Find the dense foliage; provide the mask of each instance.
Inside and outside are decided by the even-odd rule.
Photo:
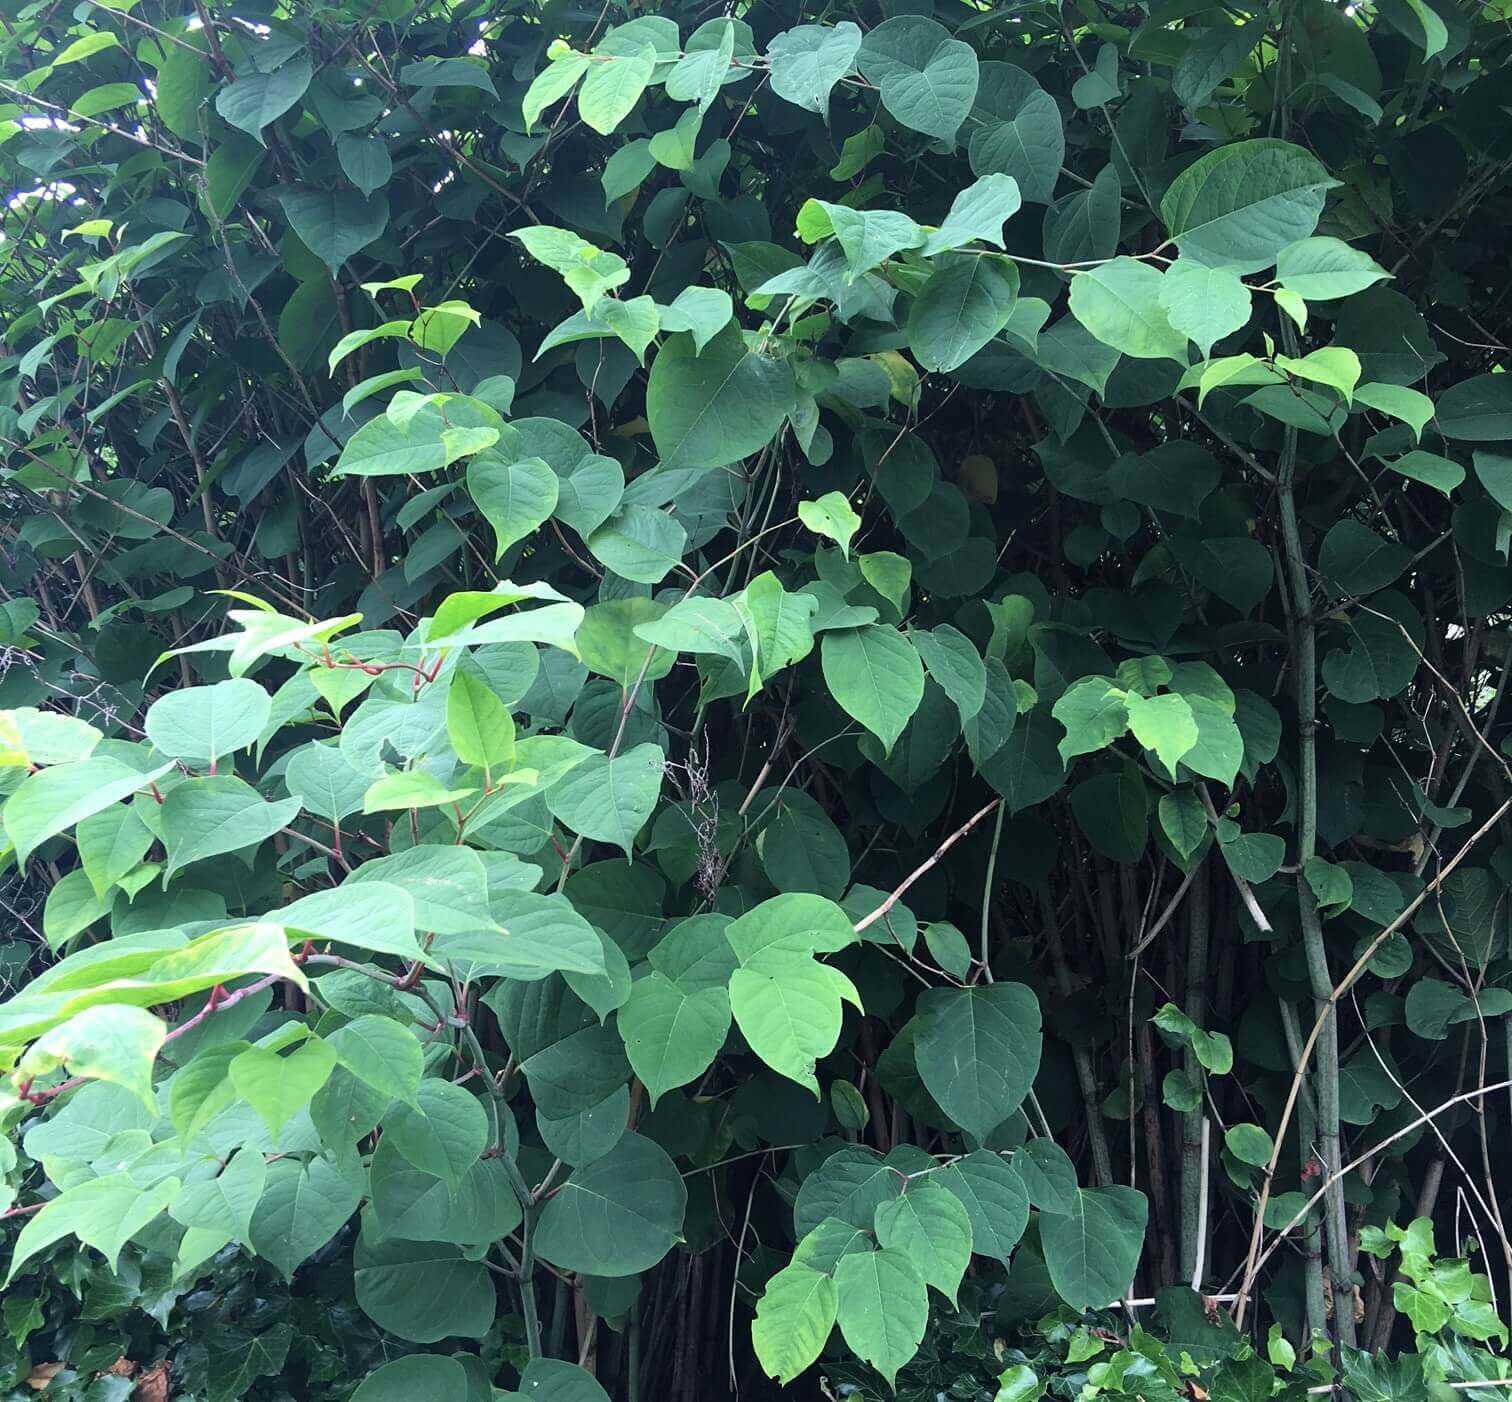
[[[313,5],[46,0],[3,17],[0,429],[0,816],[5,1287],[0,1386],[65,1398],[695,1397],[799,1394],[1255,1400],[1343,1383],[1366,1402],[1504,1378],[1512,1250],[1503,1220],[1512,999],[1508,730],[1512,397],[1506,354],[1512,38],[1500,7],[1420,0],[977,5],[921,0],[832,9],[389,0]]]

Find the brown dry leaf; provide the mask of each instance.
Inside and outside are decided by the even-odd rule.
[[[143,1375],[132,1394],[132,1402],[168,1402],[169,1395],[170,1371],[167,1359],[159,1361]]]
[[[32,1368],[25,1381],[27,1386],[34,1390],[39,1392],[48,1388],[52,1379],[67,1366],[65,1362],[60,1361],[36,1365]]]

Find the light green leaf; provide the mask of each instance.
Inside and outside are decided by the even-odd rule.
[[[590,62],[578,93],[579,117],[593,130],[603,135],[611,134],[629,114],[650,82],[656,65],[656,49],[649,44],[628,55],[607,55]]]
[[[145,722],[146,735],[160,753],[168,757],[213,766],[217,760],[249,746],[260,736],[271,715],[271,699],[260,684],[245,678],[235,678],[209,685],[183,688],[167,693],[150,706]]]
[[[798,518],[810,531],[835,541],[841,548],[843,555],[848,559],[850,542],[861,525],[861,519],[851,506],[845,495],[838,491],[831,491],[815,501],[800,502],[798,506]]]
[[[1211,354],[1213,343],[1244,327],[1251,314],[1250,291],[1236,274],[1225,268],[1210,268],[1192,260],[1180,259],[1164,272],[1161,287],[1161,305],[1172,328],[1196,343],[1205,357]]]
[[[962,1202],[933,1178],[909,1183],[903,1194],[877,1207],[875,1222],[879,1244],[885,1249],[897,1251],[908,1258],[929,1285],[933,1285],[954,1304],[962,1276],[972,1254],[973,1236],[971,1221]]]
[[[1164,276],[1152,266],[1129,257],[1120,257],[1098,267],[1077,273],[1071,281],[1070,308],[1081,324],[1099,340],[1132,358],[1171,359],[1185,364],[1188,358],[1187,335],[1173,328],[1164,305]]]
[[[772,1069],[806,1087],[817,1099],[820,1090],[813,1071],[817,1060],[833,1050],[840,1033],[843,999],[859,1006],[859,996],[847,978],[836,969],[802,956],[762,960],[760,967],[742,967],[730,977],[729,998],[734,1020],[754,1052]]]
[[[731,1021],[730,998],[725,988],[709,987],[688,991],[663,973],[653,972],[637,980],[625,1005],[619,1010],[618,1025],[630,1064],[646,1087],[653,1107],[665,1091],[690,1083],[705,1072],[724,1043]]]
[[[758,1305],[750,1336],[757,1358],[766,1373],[784,1385],[793,1381],[817,1360],[836,1322],[837,1294],[834,1281],[826,1274],[795,1261],[769,1279]]]
[[[1327,301],[1350,296],[1390,277],[1389,273],[1367,254],[1334,237],[1314,236],[1289,245],[1278,251],[1276,262],[1277,280],[1281,286],[1308,301]]]
[[[800,25],[777,35],[768,43],[769,85],[779,97],[804,109],[826,115],[830,96],[835,84],[851,72],[862,41],[862,31],[851,21],[843,20],[833,26],[814,24]]]
[[[495,561],[516,542],[526,538],[550,517],[557,506],[559,490],[556,475],[543,459],[537,457],[511,458],[493,446],[476,454],[468,463],[466,478],[468,492],[494,530],[496,540]]]
[[[1022,202],[1017,181],[1012,176],[991,172],[956,194],[945,220],[939,228],[928,235],[922,251],[928,256],[955,249],[974,241],[982,241],[1000,248],[1004,246],[1002,232],[1003,224],[1021,208]]]
[[[107,1004],[87,1008],[39,1038],[28,1050],[13,1074],[18,1078],[41,1076],[62,1066],[74,1077],[115,1083],[134,1093],[151,1111],[156,1109],[152,1080],[153,1064],[167,1033],[163,1021],[142,1009],[127,1005]]]
[[[337,1061],[336,1052],[322,1039],[311,1037],[286,1057],[264,1047],[252,1047],[230,1062],[227,1073],[237,1094],[254,1108],[267,1125],[276,1143],[281,1129],[295,1114],[306,1106],[329,1077]]]
[[[24,870],[29,854],[48,839],[150,785],[174,768],[171,763],[145,771],[136,770],[116,759],[97,754],[83,760],[58,765],[28,776],[6,799],[2,814],[5,832],[15,851],[17,866]]]
[[[908,1255],[899,1250],[848,1253],[837,1263],[834,1275],[837,1298],[837,1319],[848,1346],[893,1385],[899,1369],[913,1357],[922,1340],[929,1312],[925,1282]]]
[[[1169,777],[1174,779],[1177,764],[1198,741],[1199,731],[1188,702],[1179,695],[1163,695],[1147,698],[1130,692],[1126,697],[1129,727],[1137,740],[1148,750],[1154,752]]]

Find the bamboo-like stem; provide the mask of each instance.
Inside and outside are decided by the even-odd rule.
[[[1201,1102],[1183,1117],[1182,1135],[1180,1223],[1181,1236],[1180,1275],[1199,1289],[1197,1278],[1205,1252],[1203,1238],[1206,1222],[1207,1162],[1208,1129],[1206,1112]],[[1184,1012],[1199,1029],[1205,1026],[1204,992],[1207,974],[1209,931],[1209,885],[1204,872],[1199,872],[1187,896],[1186,909],[1188,942]],[[1185,1072],[1194,1086],[1202,1083],[1203,1071],[1192,1048],[1187,1048],[1184,1057]]]
[[[1318,801],[1316,730],[1316,629],[1294,495],[1297,429],[1287,429],[1277,478],[1284,556],[1292,604],[1292,645],[1298,737],[1297,894],[1305,955],[1316,1011],[1325,1020],[1317,1042],[1314,1078],[1319,1156],[1331,1185],[1324,1202],[1325,1241],[1334,1294],[1334,1337],[1340,1345],[1355,1345],[1354,1292],[1350,1285],[1349,1244],[1341,1177],[1339,1052],[1336,1007],[1332,1001],[1333,983],[1316,899],[1305,873],[1306,864],[1316,854]]]

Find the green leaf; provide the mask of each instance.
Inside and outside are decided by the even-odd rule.
[[[879,1243],[884,1249],[897,1251],[910,1260],[928,1285],[933,1285],[954,1304],[957,1291],[973,1250],[973,1232],[969,1215],[960,1200],[933,1178],[910,1183],[903,1194],[877,1207],[875,1223]]]
[[[521,1392],[517,1394],[503,1394],[503,1397],[540,1398],[544,1402],[609,1402],[608,1395],[597,1381],[580,1367],[561,1360],[541,1357],[532,1359],[527,1363],[521,1376]]]
[[[1356,520],[1346,517],[1333,525],[1325,536],[1319,551],[1319,571],[1345,595],[1361,596],[1385,588],[1394,582],[1411,563],[1412,551],[1397,542],[1386,540]]]
[[[982,711],[986,695],[986,668],[974,644],[954,627],[944,624],[929,630],[916,629],[908,635],[931,677],[946,693],[958,709],[963,725]]]
[[[351,1402],[411,1402],[420,1397],[464,1397],[468,1387],[466,1372],[454,1356],[412,1354],[385,1364],[367,1375],[352,1396]]]
[[[1235,1124],[1225,1130],[1225,1144],[1229,1152],[1242,1163],[1257,1167],[1265,1167],[1269,1162],[1273,1147],[1271,1136],[1260,1126],[1252,1124]]]
[[[145,722],[147,737],[162,755],[196,764],[214,765],[219,759],[251,745],[259,738],[271,715],[271,700],[261,685],[242,677],[204,686],[182,688],[162,696],[149,708]]]
[[[24,870],[28,856],[44,842],[77,823],[150,786],[173,769],[172,763],[141,772],[114,758],[98,755],[86,759],[57,765],[28,776],[5,800],[2,816],[6,835],[14,848],[18,867]]]
[[[323,1040],[334,1054],[337,1063],[385,1097],[407,1102],[413,1100],[420,1085],[424,1068],[424,1054],[419,1042],[411,1031],[393,1018],[374,1014],[365,1014],[328,1033]]]
[[[109,1082],[124,1087],[155,1112],[156,1105],[151,1078],[155,1059],[167,1033],[163,1021],[140,1008],[123,1005],[108,1004],[85,1009],[36,1040],[21,1060],[15,1074],[25,1077],[40,1076],[62,1066],[72,1077]]]
[[[814,1073],[815,1061],[833,1051],[840,1033],[843,1000],[860,1006],[859,996],[850,981],[838,970],[802,956],[763,960],[760,967],[744,967],[731,974],[729,1000],[734,1020],[754,1052],[775,1071],[806,1087],[817,1099],[820,1090]]]
[[[818,604],[814,596],[804,593],[789,594],[774,573],[767,571],[752,580],[734,602],[744,619],[755,651],[747,699],[753,698],[765,682],[785,668],[807,656],[812,649],[814,638],[812,623]]]
[[[1353,392],[1353,400],[1407,423],[1412,428],[1415,439],[1420,439],[1422,430],[1434,417],[1434,404],[1427,395],[1404,386],[1370,383],[1357,386]]]
[[[852,71],[863,37],[860,29],[852,21],[844,20],[833,26],[813,24],[797,26],[773,37],[767,47],[770,87],[779,97],[804,109],[826,115],[833,86]]]
[[[388,225],[389,211],[386,197],[363,195],[352,191],[305,189],[277,190],[277,196],[290,225],[303,243],[335,274],[339,273],[346,261],[380,236]]]
[[[681,600],[658,618],[635,626],[635,636],[669,651],[724,656],[743,668],[743,654],[740,644],[746,626],[736,606],[728,600],[698,596]]]
[[[1019,278],[1016,264],[991,255],[951,257],[932,274],[914,300],[908,323],[909,344],[921,366],[930,371],[947,372],[957,369],[979,351],[1008,324],[1018,297]]]
[[[933,1181],[956,1197],[965,1209],[970,1224],[972,1252],[1006,1263],[1028,1224],[1029,1198],[1018,1168],[989,1150],[980,1149],[948,1164],[933,1176]]]
[[[1040,1010],[1033,993],[1021,984],[1003,982],[960,989],[931,989],[919,995],[914,1057],[923,1083],[954,1123],[982,1142],[1019,1107],[1032,1085],[1039,1066],[1041,1050]]]
[[[371,1241],[359,1237],[352,1258],[354,1292],[360,1309],[380,1328],[410,1342],[433,1343],[449,1337],[482,1338],[495,1321],[496,1295],[485,1264],[467,1258],[456,1244],[435,1242]]]
[[[636,836],[649,819],[660,795],[664,771],[664,756],[657,745],[646,742],[612,759],[603,754],[593,753],[552,786],[545,797],[552,814],[573,831],[590,840],[612,843],[630,856]]]
[[[1214,24],[1184,51],[1172,77],[1172,92],[1183,105],[1194,111],[1208,102],[1220,85],[1241,67],[1252,50],[1264,37],[1266,28],[1262,19],[1253,19],[1241,25],[1234,25],[1224,16],[1214,16]]]
[[[971,111],[979,80],[977,55],[968,44],[951,37],[943,25],[924,17],[904,15],[890,19],[866,33],[856,60],[863,76],[879,88],[883,106],[902,126],[942,141],[951,142]]]
[[[704,471],[733,463],[760,450],[773,438],[794,405],[793,373],[787,362],[748,347],[738,327],[728,325],[699,351],[692,335],[680,334],[668,338],[653,362],[646,390],[646,417],[664,470],[694,468]]]
[[[798,518],[810,531],[834,541],[840,545],[843,554],[848,560],[850,543],[861,524],[861,518],[853,509],[844,494],[834,490],[815,501],[800,501],[797,510]]]
[[[1142,1248],[1148,1212],[1145,1195],[1126,1186],[1114,1185],[1092,1190],[1078,1190],[1072,1210],[1064,1215],[1045,1213],[1040,1218],[1041,1241],[1055,1292],[1074,1310],[1102,1308],[1122,1298],[1130,1287]]]
[[[265,145],[263,129],[291,109],[304,95],[310,84],[313,70],[307,57],[299,55],[270,73],[252,71],[221,87],[216,97],[216,111],[229,123]],[[198,135],[198,124],[190,118],[189,100],[184,100],[182,122],[190,128],[181,135],[193,137]],[[202,79],[196,72],[196,79],[209,87],[207,71]],[[175,79],[181,70],[175,69]]]
[[[632,54],[607,56],[601,61],[590,63],[578,93],[578,110],[583,123],[602,135],[611,134],[629,114],[650,82],[656,63],[656,49],[645,44]]]
[[[827,1275],[795,1261],[768,1279],[751,1328],[752,1346],[766,1374],[784,1384],[792,1382],[817,1360],[837,1320],[837,1293],[834,1281]]]
[[[462,1087],[429,1076],[420,1082],[412,1103],[395,1106],[383,1121],[384,1138],[413,1166],[453,1186],[461,1181],[487,1145],[489,1129],[487,1116],[477,1098]]]
[[[1174,180],[1161,200],[1161,217],[1184,256],[1214,267],[1227,266],[1240,273],[1259,271],[1271,265],[1282,249],[1314,233],[1327,191],[1338,184],[1308,150],[1279,140],[1261,138],[1220,146],[1195,161]]]
[[[189,863],[255,846],[289,824],[301,810],[298,798],[266,803],[250,785],[230,775],[188,779],[171,790],[161,807],[162,836],[167,853],[165,883]]]
[[[1476,476],[1487,492],[1504,511],[1512,511],[1512,456],[1477,450],[1472,454]]]
[[[688,990],[664,974],[654,971],[636,981],[626,1004],[619,1010],[618,1025],[631,1066],[646,1087],[652,1107],[665,1091],[690,1083],[706,1072],[726,1040],[731,1020],[730,996],[723,987],[707,987]]]
[[[1189,1017],[1173,1004],[1167,1003],[1158,1010],[1153,1019],[1153,1023],[1177,1043],[1189,1046],[1200,1064],[1207,1070],[1215,1074],[1228,1074],[1234,1066],[1232,1045],[1228,1037],[1221,1033],[1212,1033],[1199,1028]]]
[[[680,1240],[688,1194],[672,1161],[660,1146],[636,1133],[626,1132],[606,1156],[577,1171],[548,1198],[537,1223],[535,1246],[542,1257],[560,1268],[613,1277],[632,1275],[651,1268]]]
[[[366,1178],[357,1165],[355,1173],[319,1156],[303,1161],[296,1158],[280,1158],[269,1165],[266,1188],[251,1218],[251,1246],[274,1266],[289,1280],[299,1265],[327,1243],[358,1208]]]
[[[821,647],[821,662],[826,685],[840,707],[879,739],[888,754],[924,697],[924,671],[919,655],[901,632],[878,624],[864,627],[825,632]]]
[[[337,1059],[334,1049],[320,1038],[310,1038],[289,1055],[282,1056],[264,1047],[254,1047],[242,1053],[229,1063],[228,1072],[231,1083],[237,1094],[254,1108],[267,1125],[276,1144],[281,1130],[294,1115],[306,1106],[329,1077]]]
[[[1512,437],[1512,384],[1507,383],[1506,376],[1489,374],[1458,381],[1439,394],[1436,404],[1438,428],[1445,438],[1456,441],[1495,442]]]
[[[1188,361],[1187,336],[1172,326],[1165,305],[1164,275],[1150,265],[1128,257],[1120,257],[1098,267],[1077,273],[1071,281],[1070,308],[1080,323],[1100,341],[1134,358],[1172,359],[1184,364]]]
[[[908,1255],[899,1250],[883,1250],[848,1254],[836,1264],[834,1276],[837,1299],[837,1320],[847,1344],[856,1354],[877,1369],[892,1387],[900,1368],[912,1358],[923,1338],[928,1316],[927,1292],[924,1280]]]
[[[623,578],[646,584],[658,584],[680,564],[687,542],[686,529],[671,514],[643,504],[633,503],[623,506],[587,538],[588,549],[598,560]]]

